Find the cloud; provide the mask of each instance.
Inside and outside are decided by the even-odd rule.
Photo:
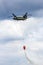
[[[28,40],[27,41],[28,43],[27,44],[25,39],[25,43],[22,42],[21,44],[21,41],[18,41],[14,42],[16,41],[10,42],[8,42],[8,43],[4,45],[0,44],[0,62],[1,60],[0,64],[2,65],[9,64],[7,65],[12,64],[10,65],[14,64],[13,65],[17,63],[17,64],[21,65],[19,64],[25,64],[26,65],[27,64],[28,65],[28,62],[30,64],[26,57],[24,52],[23,49],[23,45],[26,45],[26,49],[27,47],[26,51],[27,57],[31,59],[32,62],[39,65],[43,65],[43,52],[42,54],[43,50],[43,42],[28,42]],[[40,52],[41,52],[41,53],[40,54]],[[18,59],[19,59],[19,60],[18,61]],[[5,61],[6,61],[6,62],[5,63]]]
[[[43,18],[39,18],[41,19],[37,18],[32,20],[31,18],[30,22],[31,22],[28,26],[27,30],[28,32],[28,36],[29,40],[34,40],[39,41],[43,41],[43,30],[42,32],[43,26]]]
[[[13,21],[7,20],[3,20],[5,21],[0,21],[0,41],[3,40],[7,40],[5,41],[9,40],[7,41],[12,40],[21,40],[19,39],[23,40],[24,38],[23,34],[24,32],[21,27],[22,25],[22,23]]]
[[[4,43],[9,41],[13,41],[16,40],[14,41],[19,40],[24,40],[29,38],[29,41],[43,41],[43,18],[38,19],[40,18],[30,18],[24,21],[20,21],[8,20],[4,20],[0,21],[0,42]]]
[[[1,21],[0,19],[0,42],[2,42],[6,43],[5,42],[9,41],[13,40],[11,41],[16,40],[24,40],[25,39],[25,35],[26,33],[25,32],[27,28],[27,24],[29,24],[25,22],[27,21],[23,22],[25,21],[20,21],[8,20],[3,20]],[[2,40],[3,40],[4,41],[2,41]]]
[[[27,59],[24,52],[23,47],[24,44],[26,47],[26,53],[28,57],[29,59],[30,57],[30,60],[34,63],[39,65],[43,65],[43,18],[31,18],[33,17],[26,19],[28,20],[22,21],[8,20],[0,20],[0,65],[10,65],[8,64],[12,65],[16,65],[14,64],[18,65],[22,64],[23,65],[29,65],[27,64],[31,65],[31,64]]]

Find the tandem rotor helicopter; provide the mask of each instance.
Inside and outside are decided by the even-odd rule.
[[[13,18],[13,20],[26,20],[27,18],[27,16],[31,16],[31,14],[28,15],[27,11],[23,16],[17,16],[13,13],[12,12]]]

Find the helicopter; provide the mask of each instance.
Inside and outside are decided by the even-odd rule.
[[[28,13],[27,15],[27,11],[21,18],[21,16],[17,16],[13,13],[12,12],[13,18],[13,20],[26,20],[28,15]],[[29,14],[30,17],[32,15],[30,14]]]

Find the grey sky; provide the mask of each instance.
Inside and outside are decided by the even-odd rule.
[[[38,16],[34,14],[36,13],[37,15],[36,11],[38,10],[38,11],[43,9],[43,0],[38,1],[40,0],[16,0],[18,1],[14,0],[0,0],[0,20],[2,18],[6,18],[13,13],[15,13],[17,15],[23,15],[25,12],[32,13],[33,16]],[[39,14],[42,13],[41,11]],[[43,16],[43,15],[42,14],[42,16]]]

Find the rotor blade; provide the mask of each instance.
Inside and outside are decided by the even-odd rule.
[[[11,14],[15,17],[17,16],[13,13]]]
[[[28,14],[28,16],[32,16],[32,14]]]
[[[12,16],[8,16],[8,18],[14,17]]]

